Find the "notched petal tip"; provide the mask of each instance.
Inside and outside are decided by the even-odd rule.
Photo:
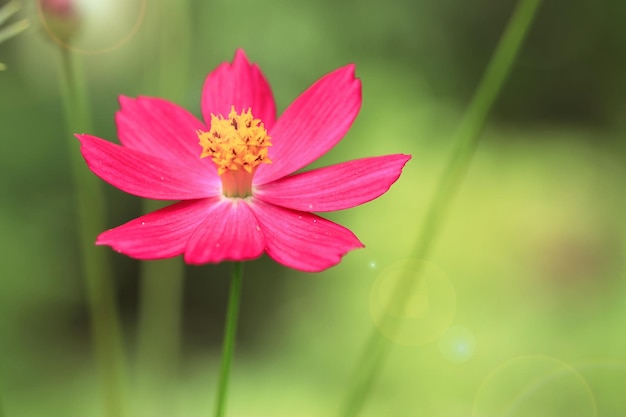
[[[116,239],[112,238],[112,233],[113,235],[115,229],[108,229],[96,237],[95,243],[94,241],[95,246],[107,246],[116,252],[129,256],[133,257],[131,254],[124,250],[123,246],[117,243]]]
[[[320,272],[338,264],[344,256],[352,250],[364,247],[363,243],[349,229],[318,216],[310,213],[290,210],[256,200],[252,206],[254,213],[265,236],[265,249],[268,255],[277,262],[291,268],[305,272]]]
[[[101,233],[97,238],[95,244],[100,246],[107,245],[117,252],[138,259],[165,259],[182,254],[189,238],[196,229],[206,214],[220,199],[215,197],[206,199],[183,201],[163,208],[132,220],[122,225]]]
[[[233,59],[233,66],[237,63],[241,61],[246,64],[250,65],[250,62],[243,48],[237,48]]]
[[[337,253],[334,258],[329,258],[324,261],[320,262],[318,261],[314,263],[302,264],[296,266],[286,265],[295,269],[299,270],[303,272],[312,273],[319,273],[327,270],[340,264],[344,257],[354,250],[364,249],[365,245],[353,234],[354,240],[353,246],[340,253]]]
[[[77,135],[82,145],[80,149],[82,155],[91,171],[103,180],[125,192],[141,197],[162,200],[186,200],[209,197],[219,194],[216,179],[203,175],[203,171],[191,166],[181,164],[171,160],[158,158],[90,135]]]
[[[273,96],[270,86],[258,65],[250,62],[243,49],[239,48],[236,52],[232,62],[223,62],[206,77],[202,90],[201,101],[202,112],[206,125],[210,124],[211,116],[220,114],[224,116],[228,115],[232,107],[235,107],[236,111],[241,112],[251,108],[256,118],[262,119],[267,129],[274,125],[276,117],[276,110]]]
[[[342,163],[288,176],[269,183],[257,186],[255,196],[262,201],[290,209],[307,212],[323,212],[341,210],[361,205],[383,195],[399,178],[405,165],[412,156],[401,154],[392,154],[349,161]]]
[[[112,236],[115,232],[115,229],[110,229],[105,231],[98,235],[94,243],[96,247],[97,246],[107,246],[117,253],[132,257],[133,258],[146,260],[146,257],[133,256],[132,251],[125,250],[125,245],[120,243]]]
[[[399,154],[395,154],[395,156],[399,157],[398,162],[399,163],[400,163],[403,165],[399,168],[403,169],[406,165],[408,162],[408,161],[412,159],[412,155],[408,154],[400,153]]]
[[[356,79],[358,79],[355,74],[356,70],[356,64],[352,63],[350,63],[340,68],[340,70],[342,70],[346,72],[346,74],[349,74],[351,78]]]
[[[89,134],[81,133],[75,133],[74,135],[78,140],[80,144],[80,151],[88,166],[91,164],[89,148],[94,144],[100,141],[105,141],[103,142],[112,143],[105,139],[94,136]]]
[[[349,64],[324,75],[294,100],[282,114],[274,127],[268,130],[274,141],[268,157],[274,162],[270,165],[259,167],[255,177],[255,185],[262,185],[286,176],[306,166],[333,148],[346,134],[360,111],[362,100],[361,81],[355,77],[355,64]]]
[[[108,229],[97,236],[95,243],[97,246],[109,245],[109,243],[107,239],[106,238],[107,233],[113,229]]]
[[[135,100],[134,98],[124,95],[118,95],[118,98],[117,98],[120,108],[122,108],[126,105]]]
[[[327,75],[336,77],[336,82],[343,82],[348,83],[351,87],[356,88],[360,91],[362,86],[361,81],[356,75],[356,65],[353,63],[351,63],[337,69],[329,74]]]

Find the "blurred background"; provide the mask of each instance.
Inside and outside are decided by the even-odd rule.
[[[363,107],[346,138],[314,166],[381,154],[408,153],[414,155],[399,181],[382,198],[352,210],[324,215],[354,231],[367,248],[348,254],[339,266],[315,275],[285,269],[266,257],[246,265],[240,327],[229,404],[229,416],[328,416],[337,413],[360,348],[376,325],[395,347],[361,415],[438,417],[509,416],[609,417],[626,414],[623,390],[626,385],[625,167],[626,153],[626,2],[619,0],[545,0],[513,70],[489,118],[474,159],[430,258],[408,260],[435,186],[449,156],[454,132],[514,7],[514,0],[343,0],[262,1],[76,0],[71,23],[77,32],[70,42],[52,30],[51,16],[42,14],[35,1],[24,1],[16,19],[29,18],[31,28],[0,45],[0,61],[8,67],[0,73],[0,390],[7,416],[101,416],[85,289],[81,273],[66,130],[61,102],[60,48],[70,48],[82,61],[97,136],[117,141],[114,121],[118,94],[163,96],[200,115],[200,90],[206,75],[241,46],[271,82],[279,112],[321,75],[352,61],[363,84]],[[229,279],[229,265],[186,267],[180,360],[166,395],[146,393],[132,405],[134,416],[157,416],[165,408],[171,416],[207,416],[213,408]],[[139,263],[104,248],[113,263],[129,361],[132,398],[139,292]],[[423,269],[426,287],[418,285],[411,308],[393,313],[406,322],[401,333],[390,336],[377,320],[391,281],[405,268]],[[103,183],[108,199],[108,227],[119,225],[141,214],[141,201]]]

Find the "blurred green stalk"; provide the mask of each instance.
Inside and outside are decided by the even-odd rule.
[[[412,259],[424,259],[428,256],[444,220],[449,207],[464,177],[472,158],[481,132],[489,112],[499,93],[509,73],[542,0],[520,0],[490,61],[455,135],[453,152],[436,190],[414,249],[411,255]],[[340,415],[344,417],[353,417],[359,415],[376,380],[381,372],[392,345],[375,329],[365,345],[349,385],[348,392]],[[403,277],[390,299],[390,303],[397,303],[402,306],[408,302],[412,287],[418,281],[413,277]]]
[[[79,142],[74,138],[73,133],[92,132],[89,108],[84,84],[78,58],[67,48],[60,47],[62,63],[63,89],[62,95],[68,136],[68,145],[73,176],[78,224],[79,242],[81,250],[83,272],[85,279],[90,312],[95,352],[104,404],[104,417],[125,417],[125,366],[123,356],[121,331],[116,305],[114,287],[114,279],[106,251],[95,246],[96,236],[106,229],[105,218],[105,201],[101,186],[100,180],[89,172],[81,156]]]
[[[29,24],[27,20],[22,20],[6,27],[0,29],[0,43],[18,34],[27,28],[28,28]],[[0,26],[19,10],[19,5],[17,1],[10,1],[10,2],[1,7],[0,8]],[[4,417],[5,415],[1,394],[0,396],[0,417]],[[0,71],[6,70],[6,66],[0,62]]]
[[[217,391],[215,417],[221,417],[225,416],[226,410],[227,395],[236,335],[241,294],[243,271],[243,262],[233,262],[231,285],[229,296],[224,339],[222,353],[222,359]]]
[[[20,33],[29,27],[29,22],[25,20],[21,20],[14,23],[0,30],[0,44],[6,40]]]
[[[6,27],[0,29],[0,44],[8,39],[17,35],[29,27],[29,22],[25,19],[14,23]],[[13,15],[19,11],[20,7],[18,1],[10,1],[10,2],[1,7],[0,8],[0,27]],[[6,70],[6,66],[0,62],[0,71]]]
[[[0,25],[1,25],[5,22],[20,9],[19,3],[16,1],[12,0],[0,8]]]
[[[180,257],[164,260],[145,262],[141,263],[140,280],[139,323],[137,347],[137,381],[139,398],[142,411],[154,417],[160,416],[169,417],[174,413],[174,403],[172,395],[175,391],[177,374],[180,363],[181,326],[184,283],[184,265]],[[188,88],[189,53],[192,38],[190,28],[190,17],[188,0],[161,0],[155,9],[159,14],[154,21],[159,23],[151,28],[147,41],[151,43],[158,37],[160,49],[157,66],[150,65],[150,72],[158,71],[157,87],[159,96],[175,101],[183,99]],[[164,202],[144,200],[142,211],[146,213],[151,212],[163,207]],[[154,85],[154,79],[150,79]]]
[[[136,372],[137,400],[141,414],[153,417],[170,417],[175,411],[175,402],[172,396],[175,391],[180,353],[180,329],[181,325],[184,266],[179,258],[163,260],[143,262],[140,274],[140,290]],[[153,211],[161,207],[157,205],[143,203],[144,211]]]

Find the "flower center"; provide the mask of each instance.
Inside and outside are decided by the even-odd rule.
[[[271,139],[261,120],[254,118],[250,109],[238,115],[233,105],[227,119],[220,115],[211,115],[211,128],[209,132],[197,131],[199,143],[202,147],[201,158],[210,157],[218,169],[218,174],[221,178],[224,196],[242,198],[252,195],[252,179],[257,167],[262,163],[272,163],[268,156],[268,148],[271,144]]]

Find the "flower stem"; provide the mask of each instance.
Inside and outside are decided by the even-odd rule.
[[[180,258],[168,259],[141,263],[139,312],[136,367],[137,389],[135,403],[141,412],[154,417],[170,416],[174,413],[175,405],[174,394],[178,373],[180,351],[184,266]],[[143,205],[148,209],[150,205]]]
[[[180,363],[181,329],[185,267],[180,256],[170,259],[146,262],[140,264],[140,302],[136,365],[137,391],[135,402],[139,404],[137,412],[156,417],[169,417],[175,412],[176,390]],[[157,96],[166,98],[176,102],[185,98],[188,87],[189,57],[193,37],[189,26],[190,16],[188,0],[169,1],[161,0],[154,3],[159,18],[151,20],[143,27],[147,51],[157,38],[160,47],[158,51],[158,65],[155,66],[152,59],[146,59],[146,74],[156,75],[144,77],[145,84],[142,89],[149,91],[154,88]],[[142,209],[145,214],[164,207],[163,201],[143,200]]]
[[[29,27],[29,22],[26,20],[21,20],[1,29],[0,30],[0,43],[4,42],[4,41],[17,35],[25,30]]]
[[[69,141],[68,145],[74,185],[79,237],[82,258],[82,265],[89,305],[95,352],[103,398],[104,417],[123,417],[125,413],[125,367],[122,350],[122,341],[114,291],[114,279],[105,251],[95,246],[94,242],[97,234],[105,229],[105,201],[99,180],[89,173],[82,159],[78,143],[73,137],[73,133],[91,131],[91,122],[86,93],[77,59],[67,48],[60,48],[62,61],[63,89],[63,101]]]
[[[499,93],[503,84],[507,77],[542,0],[520,0],[490,61],[456,133],[454,141],[454,149],[447,166],[443,173],[426,216],[411,257],[415,259],[423,259],[428,256],[444,220],[448,209],[462,181],[473,156],[480,134],[489,112]],[[381,371],[392,345],[379,334],[376,328],[365,345],[352,378],[344,404],[340,415],[344,417],[358,416],[374,383]],[[409,282],[416,283],[414,276],[412,280],[401,280],[389,302],[405,304],[410,293]]]
[[[232,275],[225,329],[225,333],[222,352],[222,360],[218,385],[216,401],[215,417],[221,417],[225,416],[227,393],[235,342],[241,293],[243,270],[243,262],[234,262],[232,270]]]

